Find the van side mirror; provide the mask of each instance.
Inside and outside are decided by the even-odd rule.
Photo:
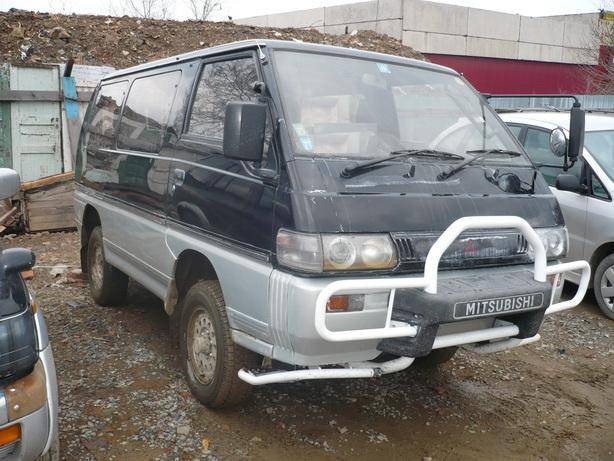
[[[551,152],[557,157],[563,157],[567,152],[568,146],[568,142],[567,137],[563,129],[557,128],[551,131],[549,144]]]
[[[572,162],[576,161],[581,156],[584,145],[585,121],[585,114],[584,110],[580,108],[580,104],[575,102],[570,112],[570,127],[569,131],[570,135],[569,139],[568,156],[568,160]]]
[[[15,171],[11,169],[5,168],[0,168],[0,201],[11,197],[19,192],[20,186],[20,181],[19,174]]]
[[[267,115],[266,104],[255,102],[234,101],[227,104],[225,115],[223,150],[224,155],[229,158],[246,161],[255,162],[262,160],[264,144],[266,123]]]
[[[570,174],[559,174],[556,178],[555,183],[555,187],[560,190],[581,193],[583,190],[582,186],[578,177],[574,175]]]
[[[31,250],[20,248],[13,248],[4,250],[0,254],[0,280],[10,274],[17,272],[21,272],[29,270],[34,266],[36,259],[34,254]]]

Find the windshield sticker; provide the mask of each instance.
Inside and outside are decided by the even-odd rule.
[[[391,71],[388,65],[384,63],[377,63],[378,70],[382,73],[387,74],[391,74]]]
[[[302,123],[294,123],[293,126],[295,132],[297,136],[302,137],[302,136],[306,136],[308,135]]]
[[[310,136],[306,135],[304,136],[300,136],[300,141],[303,148],[308,151],[312,151],[314,147],[312,138]]]

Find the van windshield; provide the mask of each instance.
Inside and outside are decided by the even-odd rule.
[[[285,115],[296,155],[338,157],[355,159],[386,157],[390,152],[405,149],[434,149],[463,155],[470,150],[487,149],[520,150],[497,118],[466,83],[456,75],[404,65],[331,55],[277,50],[274,58]],[[523,154],[515,158],[497,156],[487,157],[479,161],[519,164],[530,164]]]
[[[610,130],[606,131],[601,131],[585,132],[585,146],[599,164],[610,179],[614,181],[614,131]]]

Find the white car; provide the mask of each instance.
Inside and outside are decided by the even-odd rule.
[[[520,141],[532,160],[540,170],[559,202],[569,231],[570,245],[567,257],[571,259],[583,259],[590,262],[592,269],[592,283],[597,302],[606,316],[614,320],[614,207],[612,200],[614,193],[614,116],[603,113],[587,113],[585,120],[584,149],[582,157],[567,171],[563,171],[564,157],[556,156],[551,147],[551,135],[554,130],[562,130],[569,137],[570,112],[523,110],[499,114]],[[578,281],[571,272],[565,277],[573,282]]]

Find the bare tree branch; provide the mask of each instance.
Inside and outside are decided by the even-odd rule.
[[[609,0],[604,3],[598,19],[592,22],[591,27],[591,35],[585,47],[586,50],[585,55],[586,60],[596,62],[596,64],[587,64],[583,65],[583,75],[587,84],[587,91],[602,94],[614,94],[614,14],[606,10],[608,6],[610,10],[614,5],[614,2]]]
[[[221,1],[217,0],[184,0],[190,9],[192,16],[195,20],[199,20],[203,21],[208,19],[213,11],[216,9],[221,9]]]
[[[119,10],[123,14],[148,19],[166,19],[170,17],[174,4],[173,0],[124,0],[120,5],[112,4],[113,10]]]

